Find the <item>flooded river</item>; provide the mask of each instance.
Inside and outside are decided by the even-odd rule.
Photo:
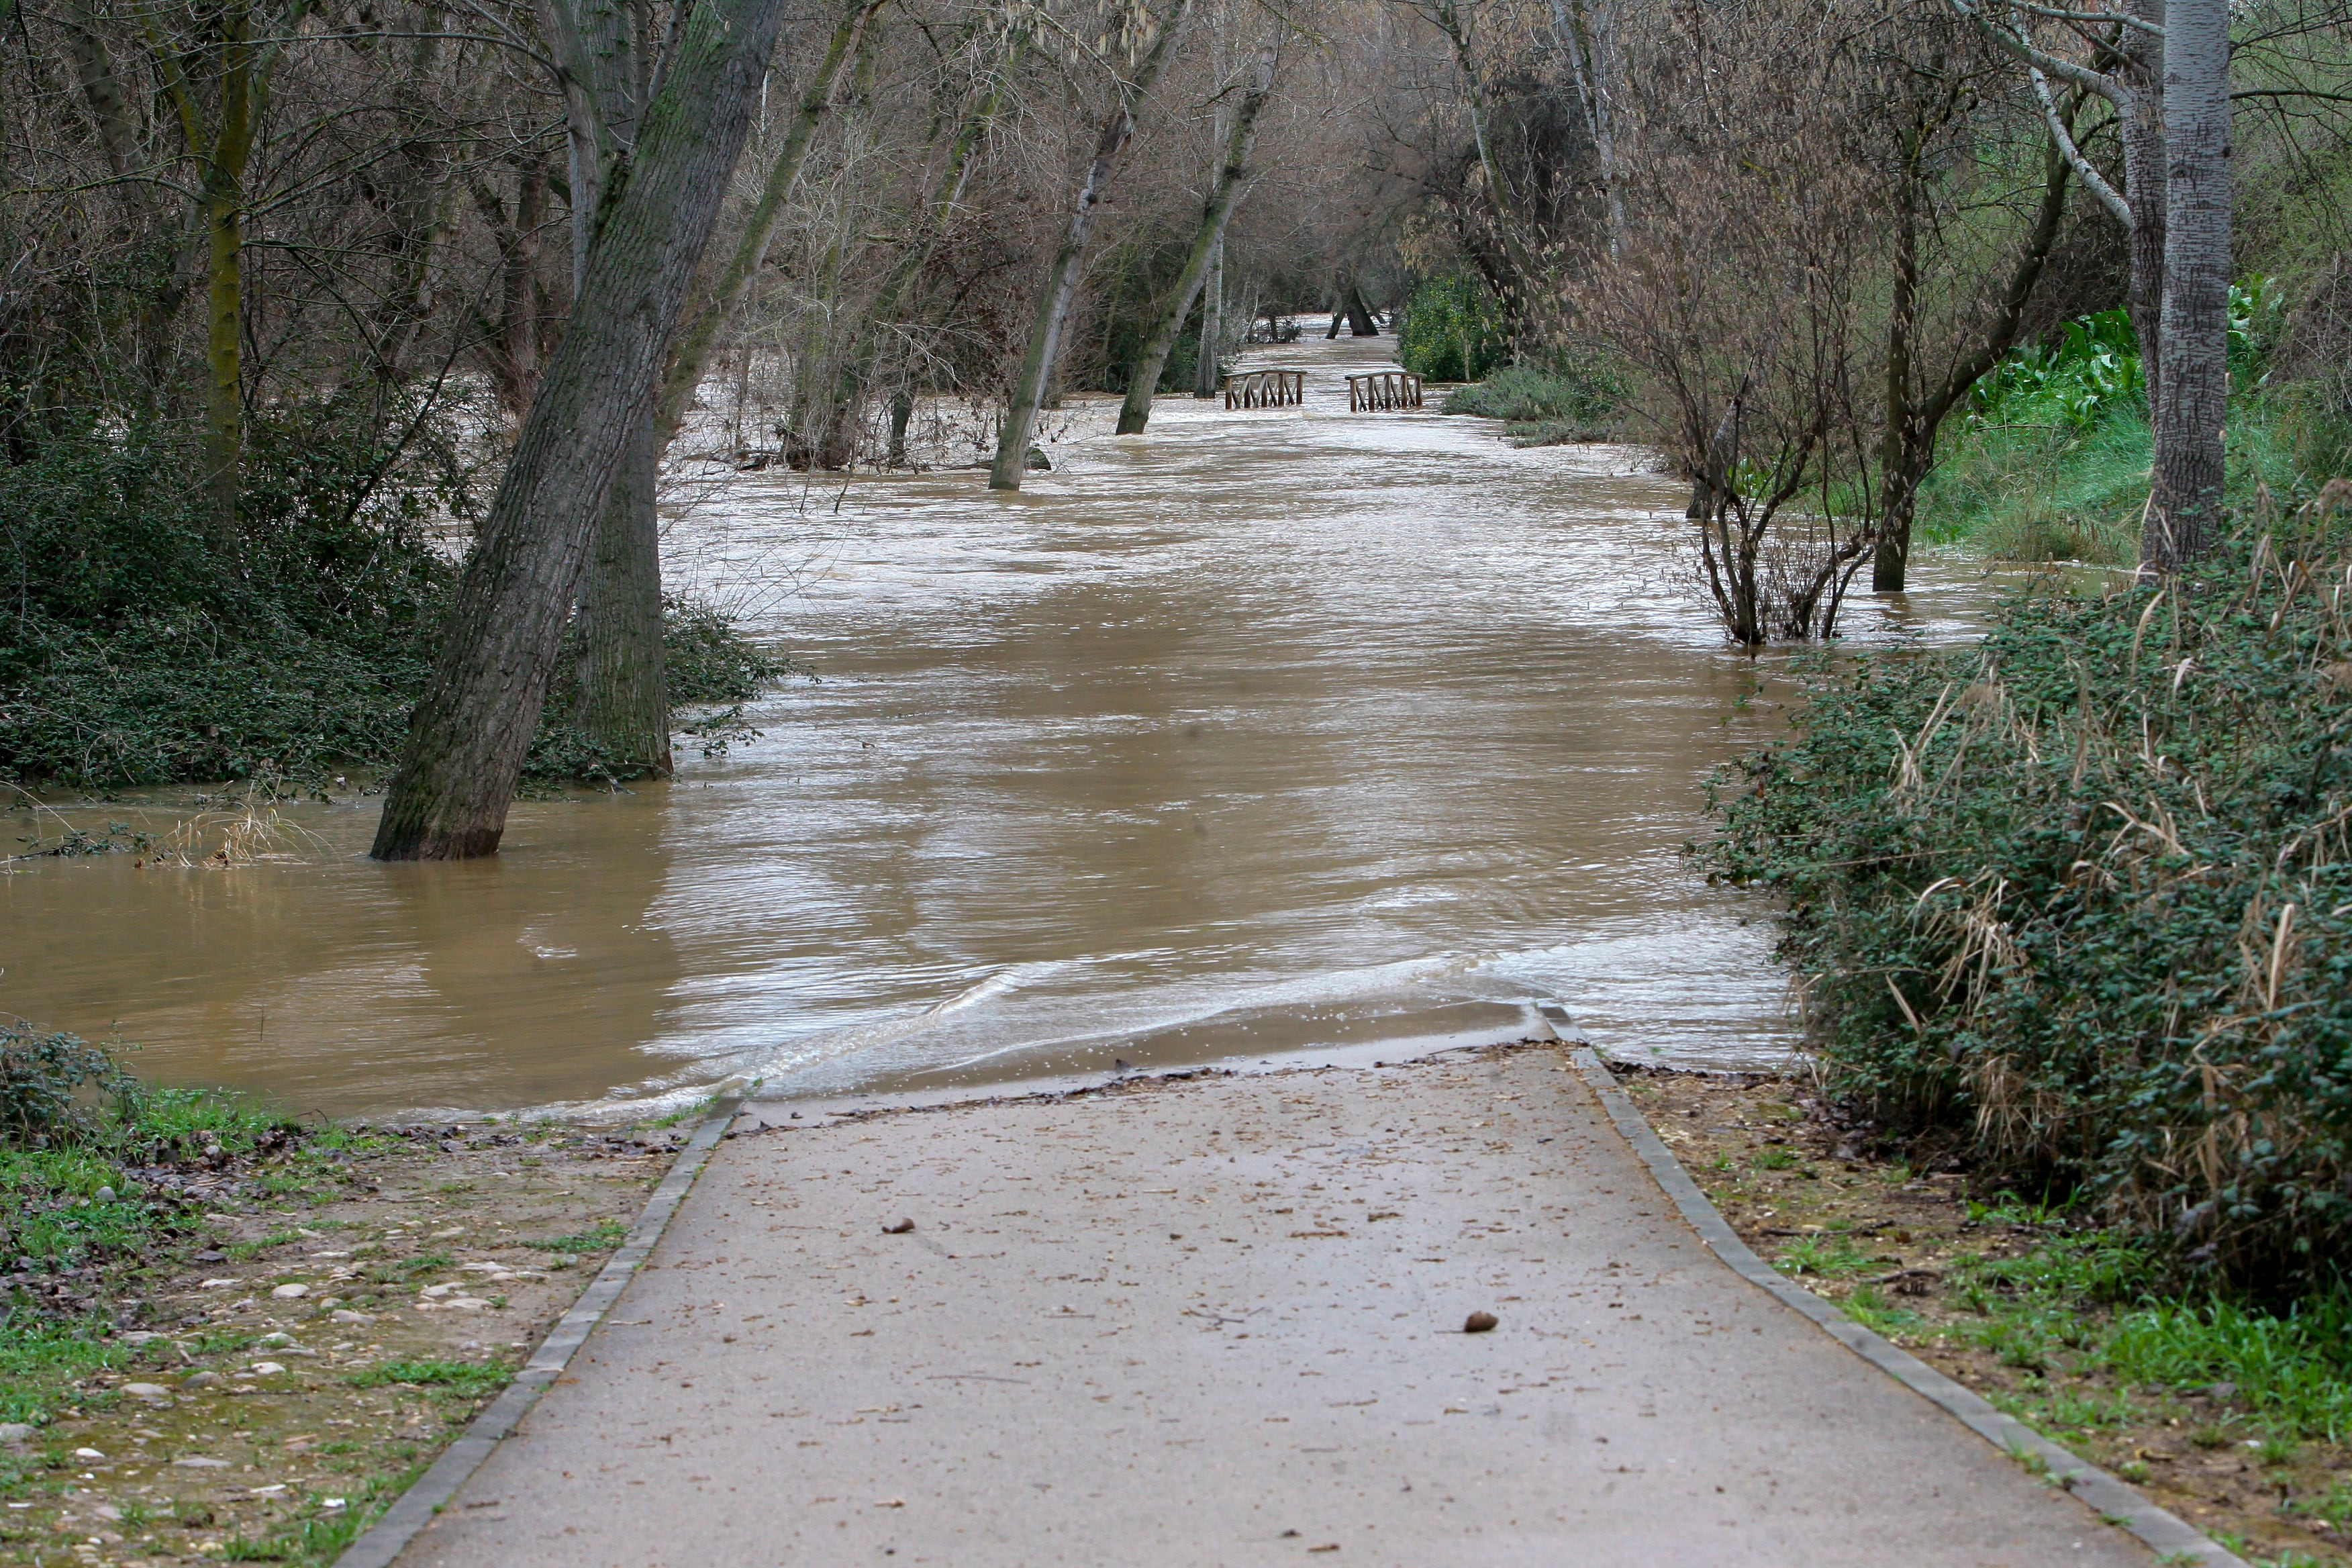
[[[1185,397],[1161,398],[1147,437],[1110,437],[1108,406],[1078,410],[1051,472],[1003,497],[970,470],[812,484],[795,474],[739,476],[674,524],[678,572],[726,597],[789,570],[799,587],[749,601],[813,673],[754,705],[762,738],[632,794],[518,804],[496,860],[453,866],[370,863],[373,798],[287,809],[292,857],[222,871],[136,867],[128,854],[21,863],[0,880],[0,1007],[55,1027],[139,1045],[138,1071],[172,1081],[235,1083],[332,1113],[668,1104],[751,1077],[769,1093],[842,1094],[1318,1047],[1516,1037],[1528,997],[1557,997],[1603,1050],[1640,1059],[1739,1065],[1776,1058],[1789,1037],[1760,908],[1694,878],[1676,852],[1696,833],[1707,771],[1782,724],[1683,578],[1678,489],[1626,447],[1511,448],[1490,422],[1423,414],[1349,415],[1342,372],[1387,362],[1388,339],[1253,350],[1251,362],[1307,371],[1306,407],[1240,413]],[[1868,637],[1902,615],[1951,634],[1980,592],[1930,569],[1910,605],[1857,602],[1852,630]],[[168,801],[75,814],[163,826]]]

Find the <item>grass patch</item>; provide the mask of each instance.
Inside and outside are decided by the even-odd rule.
[[[0,1026],[0,1086],[7,1110],[0,1126],[0,1255],[16,1266],[0,1283],[0,1420],[45,1423],[58,1406],[86,1398],[79,1386],[95,1374],[127,1365],[133,1352],[113,1339],[115,1296],[181,1258],[206,1226],[205,1206],[157,1177],[179,1169],[252,1171],[267,1161],[291,1166],[309,1157],[300,1126],[240,1096],[145,1089],[98,1047],[16,1024]]]
[[[400,1384],[443,1390],[468,1399],[498,1393],[512,1380],[513,1373],[503,1365],[443,1360],[407,1360],[386,1362],[351,1375],[347,1380],[356,1389]]]
[[[1825,1279],[1850,1279],[1870,1272],[1874,1264],[1871,1256],[1843,1238],[1804,1237],[1797,1239],[1783,1248],[1775,1265],[1790,1274],[1815,1276]]]
[[[314,1494],[305,1499],[306,1515],[259,1539],[241,1535],[224,1542],[216,1553],[222,1561],[284,1563],[298,1568],[329,1568],[428,1467],[416,1463],[399,1472],[376,1479],[356,1488],[341,1508],[327,1508],[323,1497]]]
[[[562,1255],[578,1255],[602,1251],[618,1246],[627,1234],[625,1226],[617,1221],[604,1220],[580,1233],[560,1237],[527,1240],[522,1245],[532,1249]]]

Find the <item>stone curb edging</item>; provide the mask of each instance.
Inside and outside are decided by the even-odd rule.
[[[717,1105],[699,1125],[646,1204],[623,1242],[584,1291],[541,1342],[508,1386],[363,1534],[337,1558],[334,1568],[388,1568],[410,1542],[440,1510],[567,1367],[570,1360],[611,1308],[663,1235],[715,1146],[740,1111],[740,1099],[731,1097]]]
[[[2038,1458],[2051,1478],[2110,1523],[2127,1531],[2154,1551],[2164,1563],[2196,1564],[2202,1568],[2249,1568],[2244,1562],[2116,1478],[1998,1410],[1980,1396],[1846,1316],[1838,1307],[1790,1280],[1760,1258],[1733,1230],[1619,1087],[1608,1068],[1591,1046],[1578,1043],[1574,1058],[1585,1079],[1683,1218],[1719,1258],[1742,1277],[1804,1316],[1858,1355],[1922,1395],[2015,1459]]]

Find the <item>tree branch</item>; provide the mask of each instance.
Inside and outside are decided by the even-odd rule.
[[[2082,154],[2059,110],[2043,73],[2038,68],[2029,67],[2029,77],[2040,102],[2053,140],[2069,165],[2116,220],[2128,230],[2133,221],[2128,202]]]

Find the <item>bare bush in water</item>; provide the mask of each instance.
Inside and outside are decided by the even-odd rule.
[[[1645,44],[1651,67],[1629,137],[1639,152],[1618,193],[1637,218],[1612,259],[1597,261],[1572,292],[1586,328],[1642,373],[1641,406],[1663,444],[1695,481],[1688,511],[1697,581],[1736,643],[1830,635],[1850,577],[1876,543],[1874,386],[1880,374],[1866,310],[1875,267],[1877,188],[1855,139],[1858,78],[1844,18],[1832,10],[1799,27],[1778,7],[1757,0],[1660,20]]]

